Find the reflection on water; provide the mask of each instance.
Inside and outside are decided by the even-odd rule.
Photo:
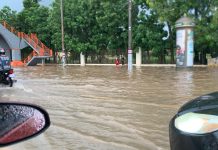
[[[176,94],[179,96],[182,95],[186,96],[185,95],[189,93],[191,94],[194,86],[193,81],[193,71],[189,69],[183,69],[185,68],[178,70],[177,69],[176,76],[177,81],[174,83],[176,83],[175,88],[176,86],[176,92],[177,90]]]
[[[1,95],[1,99],[7,101],[18,101],[38,104],[47,109],[51,117],[52,125],[45,133],[31,140],[10,147],[7,149],[20,150],[36,150],[40,149],[51,150],[64,150],[62,149],[71,150],[134,150],[138,149],[143,150],[169,150],[168,127],[169,121],[181,105],[189,100],[201,95],[216,91],[218,88],[218,72],[216,68],[211,69],[205,68],[195,68],[187,70],[177,70],[172,67],[151,67],[133,68],[131,75],[126,67],[104,66],[88,66],[84,67],[76,66],[68,66],[64,68],[57,66],[36,67],[16,68],[15,71],[18,81],[13,88],[0,88]]]

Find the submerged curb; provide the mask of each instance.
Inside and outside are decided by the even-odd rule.
[[[140,66],[136,66],[136,64],[133,64],[133,66],[138,67],[176,67],[176,65],[174,64],[143,64]],[[84,66],[117,66],[114,64],[87,64]],[[193,65],[193,67],[208,67],[208,65]],[[66,66],[82,66],[79,64],[66,64]],[[124,66],[128,66],[126,65],[128,64],[124,65]],[[121,66],[123,65],[118,65]],[[59,65],[61,65],[60,63]]]

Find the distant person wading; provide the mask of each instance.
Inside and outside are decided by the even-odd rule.
[[[116,56],[115,63],[117,67],[120,63],[120,62],[118,58],[118,56],[117,58]]]
[[[123,56],[122,55],[121,62],[123,66],[125,63],[125,61],[123,60],[125,60]]]

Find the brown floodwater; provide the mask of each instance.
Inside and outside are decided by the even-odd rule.
[[[64,68],[61,66],[36,66],[32,67],[15,68],[16,77],[18,81],[12,88],[6,87],[0,87],[0,99],[6,101],[15,101],[33,103],[41,106],[47,110],[50,115],[51,120],[51,124],[50,128],[40,135],[27,141],[5,148],[8,150],[102,150],[169,150],[168,124],[170,120],[179,108],[182,105],[188,101],[201,95],[210,93],[218,90],[218,68],[213,68],[201,67],[190,69],[176,69],[173,67],[149,67],[133,68],[132,72],[128,72],[127,67],[103,66],[88,66],[84,67],[76,66],[67,66]]]

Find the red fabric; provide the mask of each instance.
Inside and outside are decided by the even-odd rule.
[[[115,64],[117,65],[121,64],[120,63],[118,59],[115,59]]]

